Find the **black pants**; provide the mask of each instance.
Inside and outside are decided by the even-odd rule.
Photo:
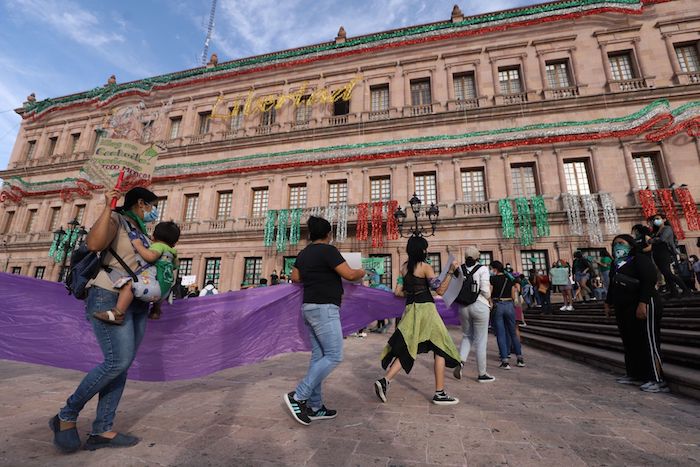
[[[678,294],[676,287],[677,284],[684,293],[688,293],[689,290],[686,284],[677,276],[671,271],[672,259],[654,257],[654,259],[657,266],[664,278],[667,286],[672,296],[676,297]]]
[[[615,306],[615,315],[624,350],[626,371],[628,376],[643,381],[664,381],[660,352],[660,325],[662,314],[662,309],[656,297],[652,297],[648,306],[647,317],[644,321],[636,318],[636,311],[637,303],[623,306]]]

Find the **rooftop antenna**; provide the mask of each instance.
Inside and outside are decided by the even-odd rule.
[[[201,66],[205,66],[207,63],[208,54],[209,46],[212,34],[214,27],[215,13],[217,0],[212,0],[209,20],[207,29],[207,33],[201,57]]]

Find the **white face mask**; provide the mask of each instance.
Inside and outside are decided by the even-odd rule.
[[[663,225],[663,220],[661,219],[655,219],[653,222],[655,226],[659,227]]]

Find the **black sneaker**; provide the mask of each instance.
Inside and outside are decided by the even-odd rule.
[[[337,417],[337,410],[327,409],[324,404],[320,409],[316,411],[310,410],[307,416],[312,420],[317,420],[332,419]]]
[[[458,380],[461,380],[462,374],[462,370],[464,365],[465,364],[461,363],[454,369],[453,373],[454,377]]]
[[[509,363],[507,362],[502,362],[499,366],[500,369],[507,370],[511,370],[511,367]]]
[[[479,375],[477,379],[478,382],[481,383],[486,383],[495,381],[496,378],[488,374],[483,374],[485,375]]]
[[[289,409],[292,415],[297,422],[303,425],[308,425],[312,422],[309,416],[310,409],[306,406],[306,401],[296,401],[294,398],[295,392],[291,392],[282,396],[286,405]]]
[[[376,394],[381,401],[385,403],[387,400],[388,383],[386,378],[382,378],[374,382]]]
[[[517,361],[516,366],[519,367],[525,367],[525,363],[523,358],[518,358]]]
[[[432,402],[437,405],[454,405],[460,402],[458,398],[452,397],[448,395],[443,391],[439,393],[435,393],[434,398],[433,396]]]

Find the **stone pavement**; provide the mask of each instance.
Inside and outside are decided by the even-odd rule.
[[[381,374],[378,358],[387,336],[370,335],[367,339],[346,339],[344,362],[330,377],[325,388],[328,406],[341,412],[336,420],[314,422],[307,428],[294,422],[283,405],[281,395],[293,389],[309,363],[307,353],[281,355],[260,364],[227,370],[199,380],[163,383],[128,382],[115,427],[142,437],[142,442],[134,448],[61,455],[53,448],[47,422],[80,380],[79,372],[0,360],[0,466],[45,465],[58,466],[79,465],[112,466],[168,465],[189,466],[225,465],[238,466],[301,465],[500,465],[531,466],[636,465],[698,465],[700,461],[700,402],[672,395],[641,393],[637,388],[617,385],[613,375],[533,349],[525,349],[527,367],[504,371],[496,369],[495,341],[489,341],[489,366],[497,381],[490,384],[477,384],[473,362],[468,363],[462,382],[447,376],[447,390],[462,399],[458,406],[439,407],[429,403],[433,389],[431,356],[421,355],[411,375],[400,375],[392,385],[386,405],[377,400],[371,383]],[[79,425],[81,437],[89,430],[96,403],[88,404]]]

